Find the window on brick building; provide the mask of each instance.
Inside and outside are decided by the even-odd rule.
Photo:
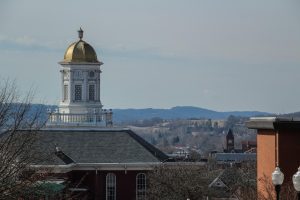
[[[143,173],[139,173],[138,175],[137,173],[136,180],[136,200],[145,200],[146,198],[146,175]]]
[[[106,176],[106,200],[116,200],[116,178],[115,174],[111,173],[108,173]]]

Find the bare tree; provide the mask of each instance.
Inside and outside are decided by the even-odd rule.
[[[37,139],[37,131],[44,125],[45,121],[40,119],[42,109],[37,108],[33,109],[31,104],[33,97],[33,92],[29,91],[23,98],[18,92],[14,82],[8,80],[8,81],[0,83],[0,199],[16,199],[25,195],[27,191],[31,188],[36,181],[41,179],[41,174],[29,168],[30,165],[37,163],[42,159],[41,154],[37,154],[37,149],[35,149],[33,144]]]
[[[194,163],[188,163],[186,164],[164,165],[156,168],[151,172],[149,174],[149,187],[147,190],[147,198],[153,200],[180,200],[189,198],[191,200],[199,200],[204,199],[208,192],[208,186],[213,177],[217,174],[216,172],[208,171],[205,167],[193,164]]]
[[[234,166],[225,168],[217,167],[212,168],[208,165],[202,166],[196,165],[193,163],[166,165],[155,168],[152,172],[149,173],[148,194],[148,199],[155,200],[175,200],[186,199],[195,200],[221,198],[230,198],[231,196],[235,196],[242,200],[253,200],[257,199],[256,184],[256,173],[255,162],[251,163],[243,163],[240,167]],[[226,185],[223,186],[212,184],[220,181]]]
[[[275,200],[276,198],[275,188],[271,180],[271,175],[268,176],[264,174],[263,177],[258,180],[264,187],[259,189],[257,197],[258,200]],[[291,183],[284,183],[281,187],[280,195],[280,199],[285,200],[296,200],[297,198],[297,193],[294,188],[291,181],[289,182]]]
[[[231,196],[236,196],[241,200],[255,200],[257,199],[256,178],[256,162],[245,162],[240,164],[242,165],[240,166],[233,166],[226,168],[223,172],[221,177],[222,181],[226,184],[229,189],[228,193],[229,192]]]

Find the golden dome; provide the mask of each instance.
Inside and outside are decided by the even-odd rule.
[[[64,60],[61,62],[66,63],[100,63],[97,58],[96,52],[95,51],[91,45],[82,40],[83,32],[81,28],[80,28],[79,32],[78,30],[80,40],[71,44],[67,49],[64,55]]]

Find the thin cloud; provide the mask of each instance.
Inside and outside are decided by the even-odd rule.
[[[27,36],[15,37],[16,38],[0,35],[0,50],[20,51],[61,51],[62,49],[63,48],[58,48],[50,45],[44,42],[38,41],[35,39],[31,37]]]
[[[121,44],[120,44],[110,47],[104,47],[100,45],[99,46],[95,46],[96,50],[100,50],[100,52],[105,52],[103,53],[107,56],[122,58],[146,59],[158,60],[163,61],[163,60],[174,61],[187,61],[188,58],[183,57],[175,54],[176,53],[166,52],[161,51],[156,47],[145,47],[129,46]]]

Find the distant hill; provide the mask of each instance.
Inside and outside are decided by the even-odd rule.
[[[140,120],[149,119],[156,117],[164,119],[182,119],[195,118],[225,119],[231,115],[243,117],[264,116],[268,116],[273,114],[264,112],[254,111],[239,111],[223,112],[219,112],[207,109],[197,107],[187,106],[179,106],[168,109],[155,109],[151,108],[141,109],[113,109],[113,114],[114,112],[113,118],[115,122],[124,122]],[[47,117],[47,109],[50,108],[53,112],[58,106],[38,104],[34,104],[32,108],[32,112],[37,109],[41,109],[43,113],[44,113],[42,117]]]
[[[296,118],[300,118],[300,112],[292,112],[294,113],[282,114],[278,116],[280,117],[289,117]]]
[[[271,115],[270,113],[255,111],[239,111],[223,112],[219,112],[202,108],[189,106],[179,106],[168,109],[155,109],[151,108],[141,109],[113,109],[114,115],[114,121],[118,122],[127,121],[132,121],[144,119],[149,119],[157,117],[164,119],[177,119],[198,118],[222,119],[226,119],[230,115],[245,117],[263,116],[267,116]]]

